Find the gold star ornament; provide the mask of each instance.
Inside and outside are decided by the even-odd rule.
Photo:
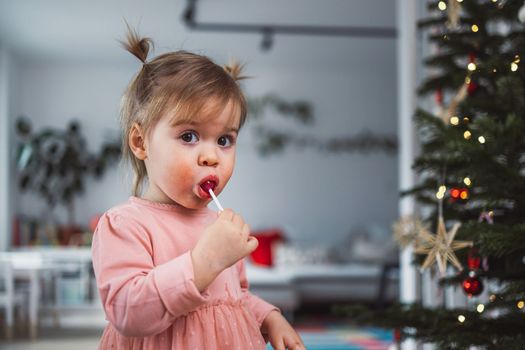
[[[468,241],[454,241],[455,236],[461,224],[459,223],[454,224],[451,230],[447,232],[443,217],[440,217],[438,221],[437,231],[435,235],[424,231],[422,234],[423,241],[415,248],[414,252],[417,254],[427,254],[427,256],[421,267],[423,270],[434,264],[436,261],[441,275],[444,276],[447,268],[447,263],[450,261],[459,271],[463,270],[462,266],[454,252],[454,251],[472,246],[474,242]]]

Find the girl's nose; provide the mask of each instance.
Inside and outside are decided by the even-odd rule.
[[[199,155],[198,161],[199,165],[204,166],[216,166],[218,163],[218,157],[215,148],[209,147],[207,147],[203,149]]]

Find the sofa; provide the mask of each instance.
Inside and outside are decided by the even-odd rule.
[[[270,252],[261,255],[261,251],[247,259],[246,269],[251,292],[277,306],[286,313],[291,314],[305,304],[371,303],[381,307],[386,303],[396,300],[399,294],[398,250],[396,244],[391,240],[385,241],[383,236],[377,239],[368,235],[354,235],[346,242],[336,242],[328,246],[312,245],[293,243],[285,239],[275,241]],[[269,234],[267,230],[255,236],[261,237]],[[269,254],[273,257],[260,257]],[[275,236],[275,230],[269,233]]]

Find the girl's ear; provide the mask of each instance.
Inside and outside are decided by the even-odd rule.
[[[147,157],[147,153],[145,145],[145,139],[143,131],[141,127],[138,123],[133,123],[128,136],[128,140],[129,146],[131,150],[135,157],[141,160],[145,160]]]

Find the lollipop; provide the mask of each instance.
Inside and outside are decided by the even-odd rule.
[[[218,207],[219,211],[223,211],[224,210],[218,199],[214,193],[213,190],[216,186],[216,183],[212,181],[208,180],[206,181],[200,185],[203,190],[211,195],[212,198],[217,207]]]

